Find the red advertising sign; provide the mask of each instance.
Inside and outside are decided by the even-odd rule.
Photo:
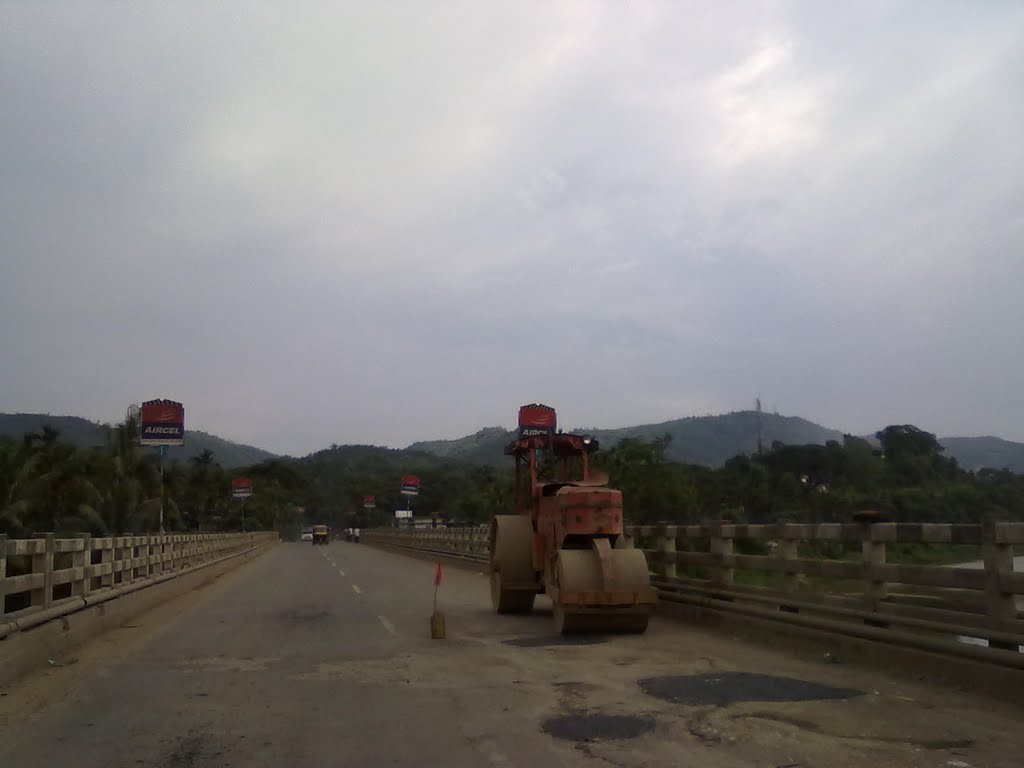
[[[367,509],[371,509],[375,508],[375,497],[371,495],[363,496],[363,507]]]
[[[233,498],[247,498],[251,497],[253,490],[253,481],[249,478],[232,478],[232,494]]]
[[[554,408],[541,404],[523,405],[519,410],[519,437],[527,437],[554,433],[556,426],[556,412]]]
[[[146,446],[184,445],[184,408],[182,403],[165,399],[158,399],[141,403],[140,418],[140,444]]]
[[[418,495],[420,482],[418,476],[412,475],[406,475],[402,477],[401,484],[401,495],[414,496]]]

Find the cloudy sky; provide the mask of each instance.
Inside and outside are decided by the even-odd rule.
[[[513,423],[518,405],[539,400],[556,406],[563,424],[610,427],[751,408],[758,395],[766,407],[855,433],[908,422],[943,435],[993,434],[1024,441],[1024,6],[1017,2],[522,2],[59,2],[0,0],[0,412],[40,411],[114,422],[131,402],[164,396],[185,402],[188,426],[281,452],[303,454],[337,441],[398,445]]]

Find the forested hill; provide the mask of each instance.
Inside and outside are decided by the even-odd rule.
[[[20,413],[15,414],[0,414],[0,435],[18,440],[27,433],[39,433],[47,426],[57,431],[61,438],[80,448],[105,445],[107,427],[80,417]],[[237,443],[200,431],[186,430],[184,446],[168,448],[166,455],[169,460],[184,461],[207,450],[212,452],[215,460],[226,468],[252,465],[276,457],[273,453],[254,447]]]
[[[567,431],[591,434],[599,440],[604,448],[610,448],[622,438],[654,439],[669,434],[672,439],[666,452],[666,458],[681,462],[716,467],[735,455],[756,452],[758,440],[758,414],[752,410],[714,416],[690,417],[653,424],[640,425],[616,429],[592,429],[580,427],[567,427]],[[440,456],[487,464],[497,464],[504,461],[503,448],[514,436],[514,431],[492,426],[457,440],[418,442],[409,446],[410,450],[421,451]],[[768,449],[775,440],[788,445],[823,444],[830,440],[842,440],[842,433],[800,418],[761,413],[763,446]]]
[[[1024,444],[1005,440],[997,437],[985,436],[987,437],[954,437],[940,438],[939,442],[946,450],[946,454],[956,459],[963,469],[972,471],[984,468],[1008,469],[1019,474],[1024,474]]]
[[[672,439],[664,455],[670,460],[720,468],[730,457],[756,452],[758,437],[758,414],[754,411],[742,411],[720,415],[683,418],[665,422],[612,429],[594,429],[567,427],[569,431],[591,434],[600,440],[603,448],[608,449],[624,438],[654,439],[669,434]],[[946,456],[956,459],[964,469],[975,470],[985,467],[1005,469],[1024,474],[1024,444],[993,437],[948,437],[939,439]],[[497,466],[505,461],[502,448],[514,437],[514,431],[499,427],[490,427],[460,439],[418,442],[409,446],[410,450],[421,451],[441,457]],[[826,444],[830,440],[842,441],[843,433],[797,417],[761,413],[763,447],[768,450],[775,441],[788,445]]]

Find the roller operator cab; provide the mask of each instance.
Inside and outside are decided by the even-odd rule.
[[[497,515],[492,522],[490,537],[490,583],[493,608],[500,613],[530,613],[537,593],[547,593],[552,601],[556,629],[561,633],[590,632],[644,632],[656,600],[644,554],[634,548],[624,532],[621,492],[607,487],[607,475],[590,469],[590,458],[599,444],[587,436],[557,432],[555,409],[534,403],[519,409],[519,436],[504,449],[516,462],[515,515]]]

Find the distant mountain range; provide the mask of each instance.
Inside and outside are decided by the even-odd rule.
[[[758,422],[760,417],[762,443],[766,449],[775,441],[787,444],[824,444],[830,440],[842,441],[843,433],[800,418],[752,411],[741,411],[715,416],[690,417],[658,423],[613,429],[592,429],[573,427],[570,431],[593,435],[607,448],[623,438],[653,439],[668,434],[672,439],[665,455],[676,461],[716,467],[735,455],[756,452],[758,439]],[[1024,444],[993,437],[949,437],[939,439],[948,455],[957,459],[963,469],[976,470],[984,467],[1007,468],[1024,474]],[[491,427],[455,440],[426,441],[414,443],[407,449],[449,458],[494,465],[504,462],[503,448],[515,435],[515,431],[497,427]]]
[[[787,444],[824,444],[830,440],[842,441],[843,433],[797,417],[747,411],[741,411],[715,416],[689,417],[659,423],[612,429],[592,429],[573,427],[571,431],[595,436],[606,449],[626,437],[652,439],[669,434],[672,439],[666,453],[671,460],[716,467],[735,455],[753,453],[757,450],[759,417],[763,446],[768,449],[775,440]],[[459,439],[415,442],[405,449],[446,459],[501,466],[509,460],[503,455],[503,448],[514,436],[514,431],[499,427],[489,427]],[[976,470],[984,467],[1005,468],[1024,474],[1024,444],[993,437],[940,437],[948,455],[957,459],[963,469]],[[105,426],[79,417],[41,414],[0,414],[0,436],[19,438],[27,432],[39,432],[46,424],[57,430],[63,438],[81,447],[103,445]],[[190,430],[186,432],[185,446],[168,448],[167,458],[184,461],[209,449],[222,466],[229,468],[252,465],[278,456],[268,451],[234,442],[203,432]]]
[[[1008,441],[997,437],[986,436],[982,437],[950,437],[940,438],[940,442],[946,449],[946,455],[956,458],[961,467],[968,470],[977,470],[985,467],[998,469],[1007,468],[1016,473],[1024,474],[1024,443]]]
[[[45,425],[58,431],[61,437],[79,447],[102,446],[105,442],[105,426],[79,417],[21,413],[17,414],[0,414],[0,435],[19,439],[27,432],[40,432]],[[217,462],[226,468],[252,465],[277,456],[272,453],[258,448],[233,442],[201,431],[185,430],[185,445],[168,447],[166,455],[169,460],[185,461],[209,448]]]

